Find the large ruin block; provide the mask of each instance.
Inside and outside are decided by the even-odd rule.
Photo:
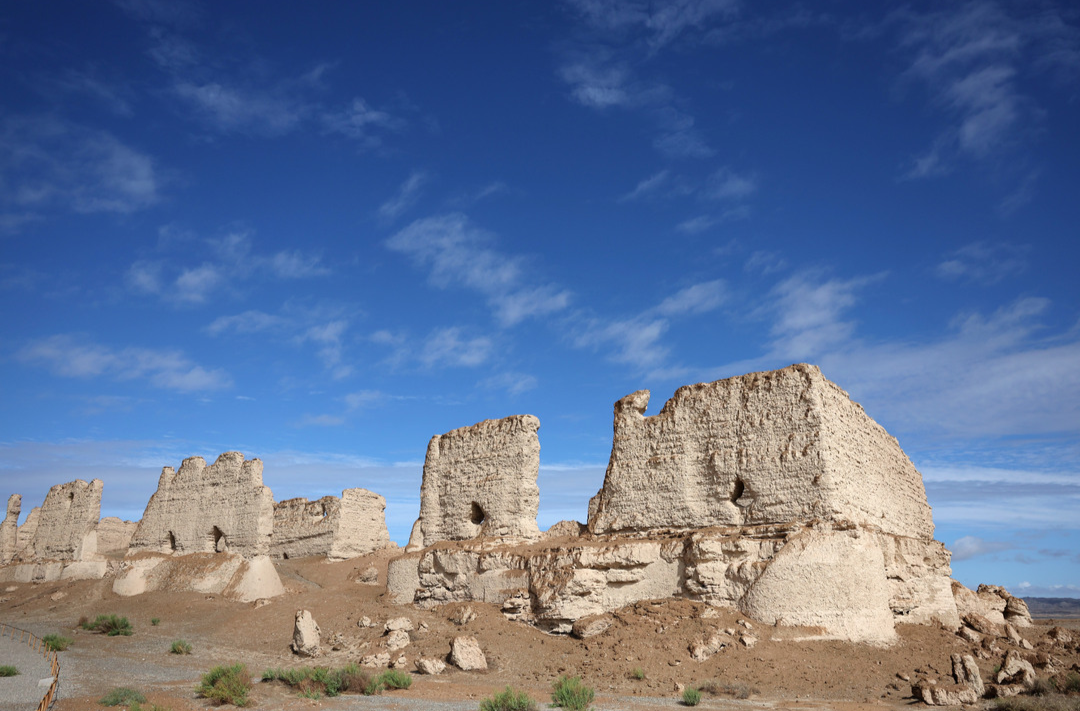
[[[440,541],[463,541],[481,536],[518,540],[534,540],[540,536],[536,520],[539,504],[539,490],[536,483],[539,469],[539,419],[530,415],[518,415],[496,420],[488,420],[433,437],[428,446],[423,472],[420,515],[413,528],[408,549],[416,550]]]
[[[425,548],[390,562],[387,578],[391,601],[426,606],[473,600],[497,603],[514,619],[525,619],[553,632],[570,632],[574,621],[646,599],[676,596],[734,608],[766,623],[812,627],[827,637],[882,644],[895,640],[894,622],[960,624],[951,587],[948,550],[932,538],[933,524],[921,477],[893,439],[814,366],[798,365],[680,389],[657,416],[643,417],[649,394],[642,390],[615,403],[615,438],[604,487],[590,503],[588,531],[575,538],[570,525],[528,547],[481,540]]]
[[[11,562],[17,552],[18,532],[18,521],[21,511],[21,494],[12,494],[8,499],[5,518],[0,525],[0,565],[5,565]]]
[[[343,560],[364,555],[393,545],[385,521],[385,498],[363,488],[344,489],[341,498],[327,496],[311,502],[304,498],[294,498],[275,504],[273,536],[270,555],[279,558],[293,558],[311,556],[324,556],[331,560]]]
[[[819,520],[849,522],[891,534],[929,540],[933,535],[933,523],[921,476],[893,438],[815,366],[801,364],[782,369],[679,388],[658,414],[645,417],[649,391],[638,391],[615,403],[613,450],[602,489],[590,503],[589,529],[596,533],[768,524]]]
[[[78,480],[51,487],[41,508],[33,538],[19,555],[20,559],[28,561],[74,561],[91,559],[96,555],[97,549],[95,529],[99,520],[103,482],[97,478],[89,482]]]
[[[245,460],[241,452],[225,452],[209,467],[201,456],[184,459],[178,471],[169,466],[163,467],[157,490],[151,498],[130,544],[131,554],[143,551],[180,554],[230,552],[246,557],[269,554],[273,530],[273,498],[271,490],[263,485],[261,459]]]

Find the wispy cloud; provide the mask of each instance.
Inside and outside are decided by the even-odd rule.
[[[578,328],[573,340],[574,346],[593,349],[604,347],[611,349],[610,359],[615,362],[624,363],[639,369],[654,369],[664,365],[671,348],[663,344],[662,339],[669,328],[672,318],[703,314],[715,310],[727,300],[726,284],[720,279],[690,285],[667,297],[655,306],[629,318],[607,320],[596,318],[586,319]]]
[[[159,251],[177,253],[169,258],[141,259],[131,264],[125,276],[128,287],[136,293],[156,295],[171,303],[187,306],[205,304],[215,295],[236,287],[244,281],[259,277],[283,279],[301,279],[318,277],[331,273],[317,254],[305,254],[298,250],[283,250],[269,255],[253,253],[251,231],[244,229],[232,229],[221,238],[201,240],[187,233],[179,241],[165,236],[159,241]],[[201,252],[204,257],[199,264],[184,265],[183,261]],[[162,235],[170,234],[176,229],[162,228]]]
[[[991,2],[973,1],[923,15],[902,9],[889,18],[901,25],[899,44],[910,55],[910,64],[904,76],[927,87],[934,106],[950,118],[950,124],[935,139],[931,147],[911,160],[903,176],[914,180],[948,173],[959,159],[983,159],[1000,153],[1003,149],[1018,142],[1037,123],[1040,113],[1030,94],[1022,89],[1033,69],[1049,66],[1067,67],[1072,75],[1080,69],[1080,29],[1066,23],[1054,9],[1048,7],[1032,12]]]
[[[935,268],[935,274],[942,279],[951,280],[960,280],[988,285],[997,283],[1008,277],[1022,273],[1027,267],[1026,254],[1028,250],[1027,245],[1017,245],[1005,243],[989,244],[982,242],[974,242],[949,253]]]
[[[507,255],[494,249],[495,236],[473,225],[464,214],[453,213],[416,220],[386,241],[388,249],[408,255],[415,263],[429,269],[429,281],[438,288],[463,287],[484,294],[499,323],[505,327],[513,326],[528,318],[548,315],[564,310],[570,302],[570,292],[554,284],[536,284],[527,279],[524,257]]]
[[[0,184],[7,186],[0,197],[0,203],[28,215],[64,210],[82,213],[129,213],[152,206],[159,201],[163,180],[151,157],[125,144],[109,133],[47,116],[9,118],[0,123]]]
[[[538,384],[538,379],[532,375],[516,372],[504,372],[479,381],[478,386],[491,390],[502,390],[511,395],[517,395],[536,388]]]
[[[494,344],[491,339],[483,336],[468,336],[463,328],[455,327],[435,329],[426,339],[418,356],[420,362],[430,368],[447,366],[452,367],[473,367],[483,364],[491,356]]]
[[[953,560],[960,561],[1000,552],[1012,548],[1010,543],[998,541],[988,541],[976,536],[964,536],[954,541],[950,547],[953,554]]]
[[[428,179],[427,174],[423,171],[415,171],[402,184],[394,196],[379,207],[378,214],[385,222],[390,222],[396,219],[408,209],[414,205],[419,196],[421,189]]]
[[[57,376],[79,378],[110,377],[116,380],[146,380],[156,387],[184,392],[216,390],[231,387],[231,379],[223,369],[208,369],[194,363],[179,352],[135,347],[114,348],[94,343],[73,335],[60,334],[31,342],[18,352],[17,357],[22,363],[46,367]]]
[[[716,18],[731,18],[737,14],[740,3],[736,0],[675,0],[663,3],[656,3],[645,0],[631,0],[624,2],[608,0],[570,0],[570,4],[588,24],[599,30],[624,35],[628,33],[642,33],[649,48],[658,49],[672,42],[685,33],[703,30]]]

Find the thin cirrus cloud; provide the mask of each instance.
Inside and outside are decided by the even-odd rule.
[[[407,255],[416,265],[429,269],[429,282],[437,288],[463,287],[485,295],[497,321],[504,327],[511,327],[526,319],[554,314],[568,307],[571,297],[570,292],[554,284],[534,284],[527,279],[523,258],[507,255],[494,249],[495,236],[477,227],[462,213],[452,213],[417,220],[395,234],[385,244],[390,250]]]
[[[895,12],[890,18],[900,24],[898,43],[911,60],[902,78],[924,85],[935,108],[949,118],[949,124],[937,135],[929,148],[911,160],[902,177],[909,179],[926,178],[950,173],[960,159],[985,159],[1018,142],[1037,125],[1042,112],[1022,86],[1046,68],[1064,68],[1069,75],[1080,69],[1080,34],[1049,7],[1034,13],[989,2],[971,2],[923,15],[906,10]]]
[[[92,378],[104,376],[120,381],[143,380],[158,388],[187,392],[220,390],[231,386],[232,380],[223,369],[208,369],[195,363],[180,353],[166,350],[135,347],[115,348],[90,342],[73,335],[60,334],[31,342],[17,353],[18,359],[27,364],[45,367],[57,376],[75,378]]]
[[[0,209],[32,216],[65,210],[81,213],[130,213],[150,207],[159,201],[163,180],[151,157],[127,145],[108,132],[89,128],[59,118],[40,117],[11,117],[0,123],[0,182],[8,186],[0,200]],[[17,228],[32,218],[9,222],[9,226]]]
[[[390,222],[396,219],[415,204],[420,195],[421,189],[428,179],[427,174],[423,171],[414,171],[401,185],[393,197],[381,204],[378,210],[379,217],[386,222]]]
[[[220,239],[194,241],[194,245],[200,245],[208,258],[196,265],[177,266],[178,259],[139,259],[129,267],[125,276],[128,287],[136,293],[154,295],[178,305],[200,305],[208,302],[212,296],[236,287],[241,282],[260,276],[288,280],[309,279],[329,274],[330,270],[322,264],[320,255],[305,254],[297,250],[283,250],[269,255],[253,254],[251,233],[245,230],[231,231]],[[185,257],[193,251],[191,238],[185,237]],[[168,249],[171,245],[166,241],[163,248]],[[163,228],[163,233],[172,232]]]
[[[990,244],[983,242],[973,242],[949,253],[935,268],[934,273],[939,277],[946,280],[971,282],[986,285],[995,284],[1011,276],[1017,275],[1025,271],[1027,267],[1026,254],[1028,250],[1027,246],[1004,243]]]

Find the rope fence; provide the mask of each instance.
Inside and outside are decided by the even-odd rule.
[[[47,711],[54,701],[59,684],[59,671],[58,652],[49,650],[44,640],[27,631],[0,623],[0,638],[7,636],[14,641],[18,635],[18,641],[25,644],[35,652],[41,653],[44,659],[49,662],[53,680],[46,693],[37,706],[37,711]]]

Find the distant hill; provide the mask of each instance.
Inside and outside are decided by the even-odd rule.
[[[1033,618],[1080,618],[1080,599],[1076,598],[1024,597]]]

